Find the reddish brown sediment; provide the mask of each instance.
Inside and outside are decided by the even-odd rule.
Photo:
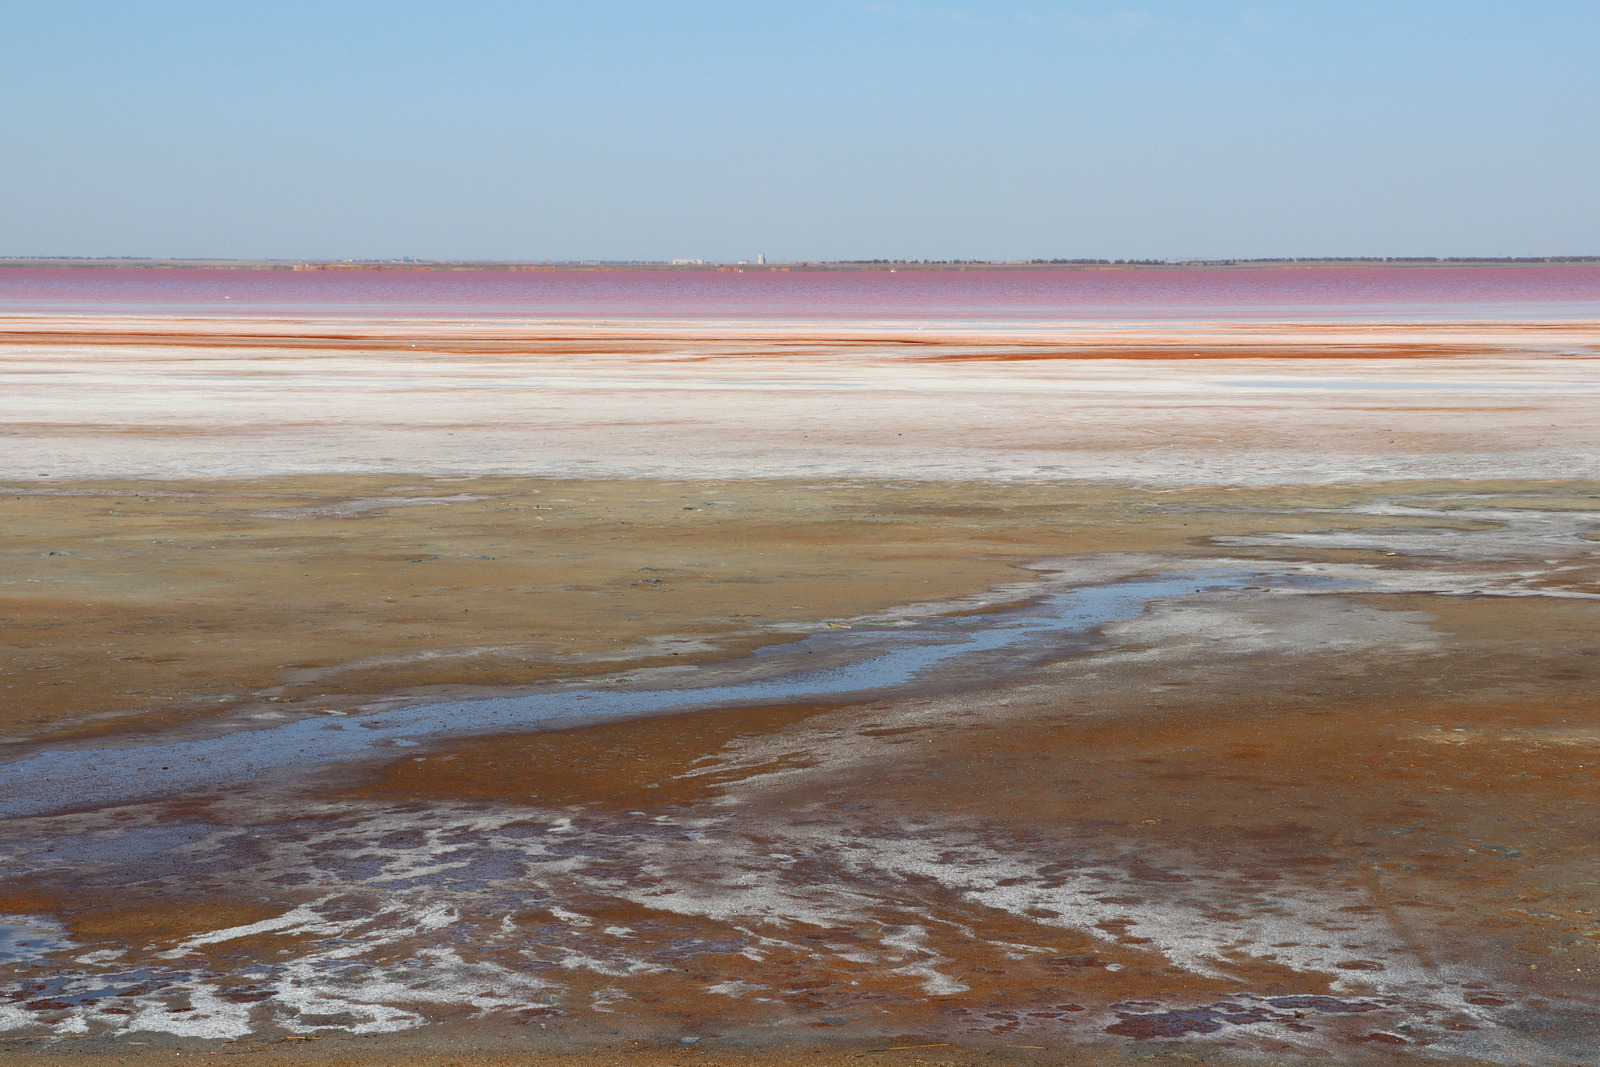
[[[0,910],[47,943],[36,959],[0,963],[7,1057],[139,1063],[205,1051],[277,1062],[817,1062],[861,1056],[971,1064],[1276,1057],[1289,1061],[1581,1062],[1600,1006],[1600,904],[1592,874],[1600,670],[1600,504],[1586,363],[1528,352],[1592,348],[1593,328],[1421,327],[1362,338],[1346,327],[1235,328],[1215,359],[1144,359],[1201,340],[1200,332],[1063,338],[731,334],[363,325],[351,331],[203,323],[105,324],[106,338],[0,344],[24,388],[6,439],[14,472],[0,498],[4,610],[0,737],[12,752],[125,744],[318,715],[334,730],[427,701],[738,672],[752,650],[831,632],[942,613],[1003,620],[1043,579],[1090,588],[1136,576],[1196,572],[1195,585],[1063,644],[1043,665],[971,668],[936,688],[701,710],[569,729],[435,739],[190,794],[6,822]],[[1091,454],[1141,472],[1138,483],[1083,480],[1059,464]],[[648,442],[683,468],[670,478],[622,478]],[[169,460],[253,477],[158,477]],[[533,477],[577,455],[595,461],[590,477]],[[116,458],[140,477],[65,477]],[[733,459],[761,476],[715,477]],[[413,362],[395,348],[430,336]]]
[[[780,357],[789,361],[859,355],[926,361],[1029,361],[1063,359],[1404,359],[1496,356],[1504,353],[1509,343],[1584,345],[1573,357],[1591,356],[1592,331],[1562,330],[1555,334],[1474,335],[1475,343],[1400,341],[1392,344],[1372,343],[1367,329],[1329,342],[1293,344],[1291,331],[1258,340],[1245,336],[1176,335],[1156,344],[1139,335],[1090,333],[1085,336],[1036,340],[1018,338],[819,335],[753,346],[751,339],[730,339],[726,335],[604,336],[587,337],[540,332],[482,336],[447,330],[391,336],[379,331],[317,334],[235,333],[201,328],[181,332],[163,331],[114,333],[0,330],[0,346],[140,347],[266,350],[276,352],[356,351],[416,357],[441,355],[630,357],[692,363],[734,357]]]
[[[1331,597],[1205,594],[1110,629],[1103,648],[976,694],[708,711],[561,731],[437,743],[283,790],[243,790],[25,824],[115,841],[116,827],[197,827],[199,852],[127,894],[85,869],[44,864],[11,885],[0,911],[55,917],[80,953],[119,952],[115,967],[200,974],[218,1003],[269,1007],[283,990],[248,977],[252,968],[320,957],[330,930],[377,945],[362,967],[391,967],[430,950],[433,935],[371,918],[383,895],[338,873],[338,841],[393,869],[430,869],[436,833],[485,858],[531,864],[518,891],[440,890],[469,959],[541,982],[524,993],[502,986],[491,1011],[448,1000],[420,1008],[430,1025],[346,1053],[426,1063],[432,1039],[498,1042],[528,1028],[599,1057],[683,1031],[738,1055],[743,1042],[859,1050],[892,1033],[917,1033],[982,1058],[1016,1043],[1081,1057],[1104,1041],[1213,1040],[1300,1056],[1403,1042],[1457,1055],[1509,1025],[1521,1034],[1589,1016],[1600,955],[1584,864],[1596,844],[1581,807],[1600,760],[1592,703],[1597,622],[1595,566],[1540,523],[1595,514],[1596,485],[1571,482],[1159,493],[1089,488],[716,486],[718,542],[672,499],[652,540],[688,528],[732,566],[751,540],[785,549],[743,565],[759,570],[822,551],[830,566],[795,587],[883,567],[885,585],[847,583],[829,607],[865,612],[944,572],[946,594],[991,582],[1042,551],[1162,571],[1228,557],[1277,566],[1293,561],[1456,594],[1351,591]],[[482,499],[351,512],[394,485],[346,483],[145,486],[165,551],[224,515],[276,508],[293,527],[297,566],[348,560],[380,520],[464,554],[486,537],[529,537],[526,513],[480,525]],[[24,497],[24,515],[74,542],[75,587],[111,589],[121,574],[75,553],[108,539],[75,509],[122,500],[131,487],[77,486],[84,495]],[[1464,546],[1521,529],[1546,541],[1482,558],[1401,557],[1339,541],[1377,531]],[[660,510],[663,487],[597,484],[565,520],[613,570],[633,541],[595,538],[595,505],[633,493]],[[354,648],[316,637],[327,660],[410,632],[365,624],[348,592],[307,616],[344,617]],[[706,590],[651,615],[652,626],[681,633],[729,609]],[[429,659],[415,697],[478,683],[476,664]],[[297,677],[307,707],[349,699],[333,662]],[[555,485],[456,483],[462,496],[541,500]],[[492,603],[490,585],[458,576],[450,584],[461,603]],[[553,867],[532,844],[553,832],[577,851]],[[57,619],[58,644],[86,656],[97,644]],[[950,568],[981,545],[995,570]],[[248,614],[217,617],[224,633],[254,626]],[[761,583],[730,582],[736,597],[767,597]],[[1565,560],[1524,574],[1540,551]],[[49,993],[19,1002],[49,1016]],[[160,645],[188,638],[151,624]]]
[[[1117,1067],[1129,1063],[1173,1061],[1189,1064],[1235,1064],[1246,1061],[1228,1050],[1185,1045],[1180,1051],[1130,1054],[1120,1046],[1062,1047],[1027,1044],[977,1044],[923,1041],[924,1035],[906,1034],[887,1045],[880,1041],[822,1041],[803,1051],[782,1047],[716,1046],[625,1039],[603,1049],[563,1047],[558,1043],[531,1038],[521,1029],[486,1034],[481,1026],[441,1026],[426,1042],[328,1036],[239,1041],[217,1050],[215,1055],[247,1055],[248,1062],[293,1067],[363,1067],[370,1064],[392,1064],[400,1067],[571,1067],[681,1067],[701,1063],[717,1067],[814,1067],[818,1064],[884,1064],[890,1067],[1040,1067],[1041,1063],[1069,1067]],[[134,1067],[172,1063],[173,1050],[148,1041],[140,1047],[101,1048],[80,1040],[48,1051],[38,1051],[31,1040],[6,1049],[7,1060],[25,1067],[66,1062]],[[1339,1061],[1361,1067],[1411,1061],[1406,1049],[1390,1049],[1385,1042],[1368,1040],[1341,1049]],[[1480,1067],[1490,1060],[1430,1055],[1427,1062],[1444,1067]]]
[[[1131,359],[1136,360],[1384,360],[1482,358],[1517,354],[1592,357],[1600,351],[1600,323],[1576,321],[1435,323],[1325,322],[1067,322],[996,324],[974,327],[887,322],[837,323],[696,322],[646,321],[630,324],[359,319],[335,324],[300,318],[58,316],[0,315],[0,349],[128,349],[134,359],[154,349],[169,349],[189,360],[187,350],[250,351],[258,356],[352,352],[383,355],[402,364],[444,355],[492,357],[567,357],[689,364],[745,358],[794,362],[822,361],[967,362]]]

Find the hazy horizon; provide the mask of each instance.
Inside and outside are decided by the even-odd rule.
[[[1406,265],[1541,264],[1554,266],[1588,264],[1600,261],[1600,255],[1460,256],[1374,256],[1234,257],[1210,259],[1099,258],[969,259],[917,259],[878,257],[858,259],[758,260],[579,259],[439,259],[415,257],[356,257],[308,256],[258,257],[109,255],[44,255],[0,256],[0,268],[15,263],[116,263],[134,266],[145,264],[194,264],[197,268],[212,264],[241,264],[359,266],[475,267],[527,266],[585,268],[671,267],[684,269],[738,266],[762,267],[959,266],[1022,268],[1029,267],[1050,268],[1082,266],[1155,267],[1255,266],[1337,264]]]

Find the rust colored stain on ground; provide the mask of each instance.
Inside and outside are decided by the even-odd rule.
[[[818,1052],[956,1063],[1088,1063],[1135,1056],[1384,1062],[1421,1053],[1439,1062],[1594,1062],[1588,1036],[1600,1022],[1600,901],[1594,889],[1600,686],[1600,485],[1591,480],[1443,478],[1256,487],[882,479],[607,479],[325,474],[261,479],[15,483],[0,498],[6,632],[0,646],[0,731],[12,752],[119,745],[304,719],[337,730],[429,701],[740,671],[753,650],[847,627],[915,630],[926,613],[980,617],[1049,580],[1086,588],[1154,575],[1195,574],[1194,586],[1062,644],[1039,664],[1002,669],[976,655],[937,686],[489,736],[417,737],[361,762],[319,762],[214,789],[97,810],[11,819],[0,829],[0,1024],[17,1062],[79,1055],[132,1063],[196,1052],[247,1052],[265,1062],[508,1062],[528,1051],[586,1062],[814,1062]],[[1302,432],[1315,450],[1367,455],[1382,419],[1420,419],[1385,460],[1581,443],[1587,428],[1537,427],[1516,445],[1459,423],[1465,410],[1544,424],[1554,399],[1409,403],[1409,395],[1268,412],[1252,398],[1222,444],[1266,451]],[[707,359],[681,337],[477,336],[465,329],[432,351],[547,350],[646,361]],[[1018,338],[933,346],[855,335],[848,343],[905,362],[1054,361],[1067,348]],[[1095,438],[1139,455],[1191,457],[1183,432],[1215,421],[1196,402],[1180,427],[1141,407]],[[1470,364],[1481,338],[1447,329],[1434,336],[1322,339],[1405,360],[1429,353]],[[197,345],[340,347],[354,340],[194,326]],[[723,339],[803,362],[850,358],[816,337],[765,340]],[[1301,342],[1242,326],[1226,349],[1295,357]],[[1081,347],[1141,358],[1174,343],[1099,339]],[[92,342],[178,344],[175,336],[127,327]],[[1013,426],[993,435],[988,456],[1040,446]],[[43,422],[28,439],[107,431]],[[412,343],[376,328],[355,338],[378,349]],[[1575,326],[1519,334],[1575,345]],[[131,418],[126,437],[169,432]]]
[[[298,782],[268,782],[146,806],[25,822],[18,842],[37,851],[0,910],[58,919],[76,954],[115,953],[110,972],[143,976],[121,986],[20,982],[13,1003],[40,1019],[84,1017],[97,1029],[161,1005],[171,1020],[248,1011],[254,1033],[331,1034],[378,1018],[369,987],[322,970],[339,958],[349,977],[387,972],[414,991],[390,994],[432,1032],[498,1042],[509,1025],[589,1045],[665,1034],[806,1034],[847,1043],[898,1030],[971,1042],[1088,1048],[1103,1040],[1215,1042],[1294,1054],[1420,1045],[1445,1054],[1509,1032],[1538,1033],[1591,1011],[1600,933],[1585,872],[1598,842],[1583,809],[1600,767],[1600,725],[1594,719],[1597,569],[1585,552],[1547,532],[1552,516],[1583,524],[1600,494],[1588,483],[1180,494],[1151,508],[1140,496],[1019,489],[978,499],[948,489],[849,501],[856,512],[928,520],[1036,551],[1046,531],[1076,521],[1078,560],[1116,561],[1138,546],[1144,571],[1254,553],[1257,566],[1365,576],[1366,586],[1310,599],[1278,583],[1185,599],[1108,630],[1100,646],[1000,685],[899,700],[720,709],[579,728],[425,744]],[[1424,537],[1469,547],[1475,538],[1546,537],[1546,542],[1448,565],[1344,539]],[[177,828],[190,836],[144,871],[50,856]],[[910,525],[893,527],[899,568],[919,582],[944,548],[905,540]],[[308,485],[291,506],[331,518],[355,493],[319,498]],[[410,1030],[380,1039],[386,1055],[424,1056]],[[1529,572],[1529,553],[1565,551],[1565,563]],[[455,948],[439,958],[440,905]],[[462,667],[430,666],[439,692]],[[747,519],[762,499],[739,489]],[[1477,595],[1406,592],[1419,584]],[[438,506],[409,520],[439,525]]]

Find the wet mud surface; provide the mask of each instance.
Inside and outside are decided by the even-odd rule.
[[[851,333],[695,324],[641,329],[369,323],[11,319],[0,324],[0,363],[15,388],[0,448],[0,1056],[17,1063],[241,1054],[269,1063],[911,1063],[1303,1062],[1596,1063],[1600,960],[1594,807],[1600,763],[1600,498],[1593,324],[1256,325]]]
[[[444,705],[425,692],[337,717],[318,701],[244,722],[233,709],[73,727],[16,746],[0,773],[25,785],[28,761],[76,752],[80,770],[114,764],[154,738],[231,738],[364,716],[415,726],[399,745],[177,788],[13,814],[0,830],[6,875],[0,889],[0,1022],[12,1037],[127,1051],[148,1040],[222,1048],[301,1038],[396,1042],[421,1033],[479,1033],[536,1048],[679,1044],[731,1056],[746,1042],[871,1050],[891,1036],[962,1049],[1204,1049],[1352,1059],[1398,1054],[1493,1062],[1591,1062],[1600,953],[1590,812],[1600,761],[1594,528],[1600,485],[1434,485],[1167,499],[1140,524],[1093,523],[1102,543],[1046,556],[1051,522],[1014,525],[1008,579],[938,601],[906,600],[701,653],[689,667],[652,659],[516,689],[461,689]],[[437,715],[562,693],[647,694],[721,685],[717,705],[618,722],[463,734]],[[793,663],[820,648],[835,672],[927,639],[944,651],[879,684],[805,686],[818,672]],[[1093,590],[1128,593],[1115,610],[1024,632],[1023,655],[994,657],[962,638],[1067,615]],[[1137,506],[1113,494],[1019,488],[1013,506],[1097,509]],[[741,701],[735,685],[778,686]]]

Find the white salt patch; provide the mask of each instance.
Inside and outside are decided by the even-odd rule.
[[[617,958],[601,959],[568,947],[563,953],[560,965],[565,970],[586,970],[603,975],[617,977],[661,973],[671,968],[637,959]]]
[[[553,906],[548,909],[553,916],[561,921],[572,925],[584,927],[591,926],[594,921],[589,917],[581,914],[558,906]]]
[[[249,1006],[227,1001],[202,985],[189,988],[189,1000],[192,1010],[177,1012],[163,1005],[149,1005],[138,1010],[127,1020],[128,1031],[149,1031],[166,1033],[181,1037],[220,1039],[236,1039],[251,1032]]]
[[[250,924],[221,929],[192,937],[182,942],[173,950],[160,954],[158,958],[175,959],[188,954],[198,947],[267,933],[291,933],[299,935],[334,935],[344,931],[349,925],[325,921],[315,909],[316,905],[305,903],[277,917]]]
[[[729,980],[704,987],[705,992],[717,995],[722,995],[737,998],[751,992],[766,988],[766,986],[748,983],[741,980]]]

